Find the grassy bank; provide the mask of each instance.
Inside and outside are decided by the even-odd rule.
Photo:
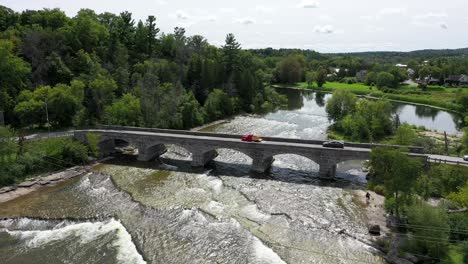
[[[392,100],[427,105],[432,106],[459,113],[463,112],[462,106],[456,103],[457,95],[460,93],[468,93],[468,89],[458,88],[447,88],[440,86],[429,86],[427,90],[423,91],[415,86],[403,86],[398,89],[388,89],[384,92],[379,90],[375,87],[371,87],[360,83],[351,84],[335,82],[328,82],[321,88],[316,87],[308,88],[307,83],[301,82],[289,87],[308,89],[331,92],[337,89],[345,89],[359,95],[364,95],[379,98],[386,98]]]

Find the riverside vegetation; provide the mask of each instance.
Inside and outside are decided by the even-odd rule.
[[[468,258],[468,237],[465,232],[468,228],[468,213],[466,209],[468,205],[468,167],[441,164],[425,167],[420,160],[408,157],[403,151],[383,148],[377,148],[372,150],[369,163],[371,179],[368,183],[368,188],[385,197],[385,208],[387,212],[397,218],[392,227],[396,235],[403,236],[403,242],[400,246],[400,252],[411,252],[423,261],[438,260],[444,263],[464,263]],[[336,90],[327,103],[326,110],[329,118],[335,122],[330,128],[329,133],[333,136],[355,141],[376,142],[382,142],[406,146],[415,145],[426,147],[426,151],[434,150],[432,139],[421,137],[415,128],[405,123],[399,124],[398,120],[392,112],[391,104],[384,100],[371,101],[367,99],[358,99],[354,94],[347,90]],[[462,144],[455,151],[462,153],[468,153],[468,133],[465,133]],[[441,200],[435,207],[428,202],[429,199]],[[448,213],[451,209],[455,213]]]
[[[366,54],[321,54],[312,51],[292,50],[242,50],[234,35],[228,34],[224,45],[220,48],[211,45],[201,35],[186,36],[184,28],[175,28],[173,33],[160,33],[155,16],[150,16],[144,21],[135,21],[130,12],[96,14],[93,10],[83,9],[72,19],[59,9],[29,10],[18,13],[6,7],[0,7],[0,107],[8,126],[0,129],[0,186],[11,184],[28,176],[56,170],[87,162],[90,156],[98,156],[96,145],[86,146],[66,138],[27,142],[15,132],[28,128],[44,128],[59,129],[72,126],[90,126],[101,123],[108,124],[186,129],[241,112],[253,113],[272,110],[285,103],[285,98],[268,85],[277,83],[326,90],[337,90],[327,105],[327,112],[334,123],[330,130],[332,136],[358,141],[383,141],[403,145],[433,146],[429,139],[421,138],[415,129],[406,124],[400,124],[392,113],[389,102],[359,99],[351,92],[439,106],[459,112],[468,112],[468,90],[439,87],[404,87],[399,84],[407,78],[405,73],[392,65],[403,59],[416,70],[416,76],[444,76],[468,72],[468,60],[459,54],[430,52],[401,55],[379,54],[373,57]],[[370,163],[372,178],[367,187],[386,196],[385,208],[399,219],[395,229],[406,237],[400,252],[415,252],[421,260],[435,260],[445,263],[464,263],[468,259],[467,212],[448,213],[448,211],[468,207],[468,171],[463,167],[436,165],[430,168],[398,151],[378,148],[372,151]],[[354,77],[362,69],[370,70],[363,84],[358,84]],[[468,137],[466,132],[460,147],[454,151],[459,154],[468,152]],[[430,198],[442,199],[436,207],[427,203]],[[341,69],[332,77],[330,67]],[[423,62],[427,56],[432,60],[426,66]],[[399,57],[399,61],[389,60],[388,56]]]

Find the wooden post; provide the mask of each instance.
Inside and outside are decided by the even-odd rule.
[[[448,150],[449,152],[448,147],[448,140],[446,131],[444,131],[445,148],[446,155],[449,155]]]

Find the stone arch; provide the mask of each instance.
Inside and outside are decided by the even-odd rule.
[[[100,156],[107,156],[117,152],[116,147],[126,145],[132,145],[131,141],[119,138],[105,138],[100,140],[97,146],[99,148]]]
[[[254,158],[252,154],[244,150],[240,149],[233,148],[227,147],[219,147],[214,150],[219,154],[218,156],[220,161],[224,158],[228,157],[232,157],[232,156],[240,153],[240,163],[242,163],[251,164]]]
[[[276,167],[296,170],[313,171],[318,171],[320,164],[315,157],[311,157],[307,155],[304,155],[292,153],[279,153],[272,156],[273,160],[272,166]]]
[[[172,142],[153,142],[151,145],[147,146],[143,146],[143,144],[139,144],[141,145],[139,155],[138,159],[142,161],[147,161],[155,159],[160,156],[166,153],[168,149],[168,146],[174,146],[179,147],[183,149],[188,152],[193,157],[194,149],[189,146]]]
[[[366,176],[367,172],[363,170],[364,164],[364,162],[369,159],[357,158],[353,158],[355,159],[348,159],[340,161],[337,164],[337,172],[339,176],[338,178],[342,178],[348,180],[356,181],[361,182],[365,182],[366,180]]]

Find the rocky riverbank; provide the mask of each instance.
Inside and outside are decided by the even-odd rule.
[[[68,180],[85,174],[90,171],[91,166],[76,166],[62,171],[50,174],[43,176],[38,176],[31,178],[27,179],[21,183],[11,186],[0,188],[0,204],[14,199],[21,196],[32,192],[44,186],[49,186],[54,185],[60,182]]]

